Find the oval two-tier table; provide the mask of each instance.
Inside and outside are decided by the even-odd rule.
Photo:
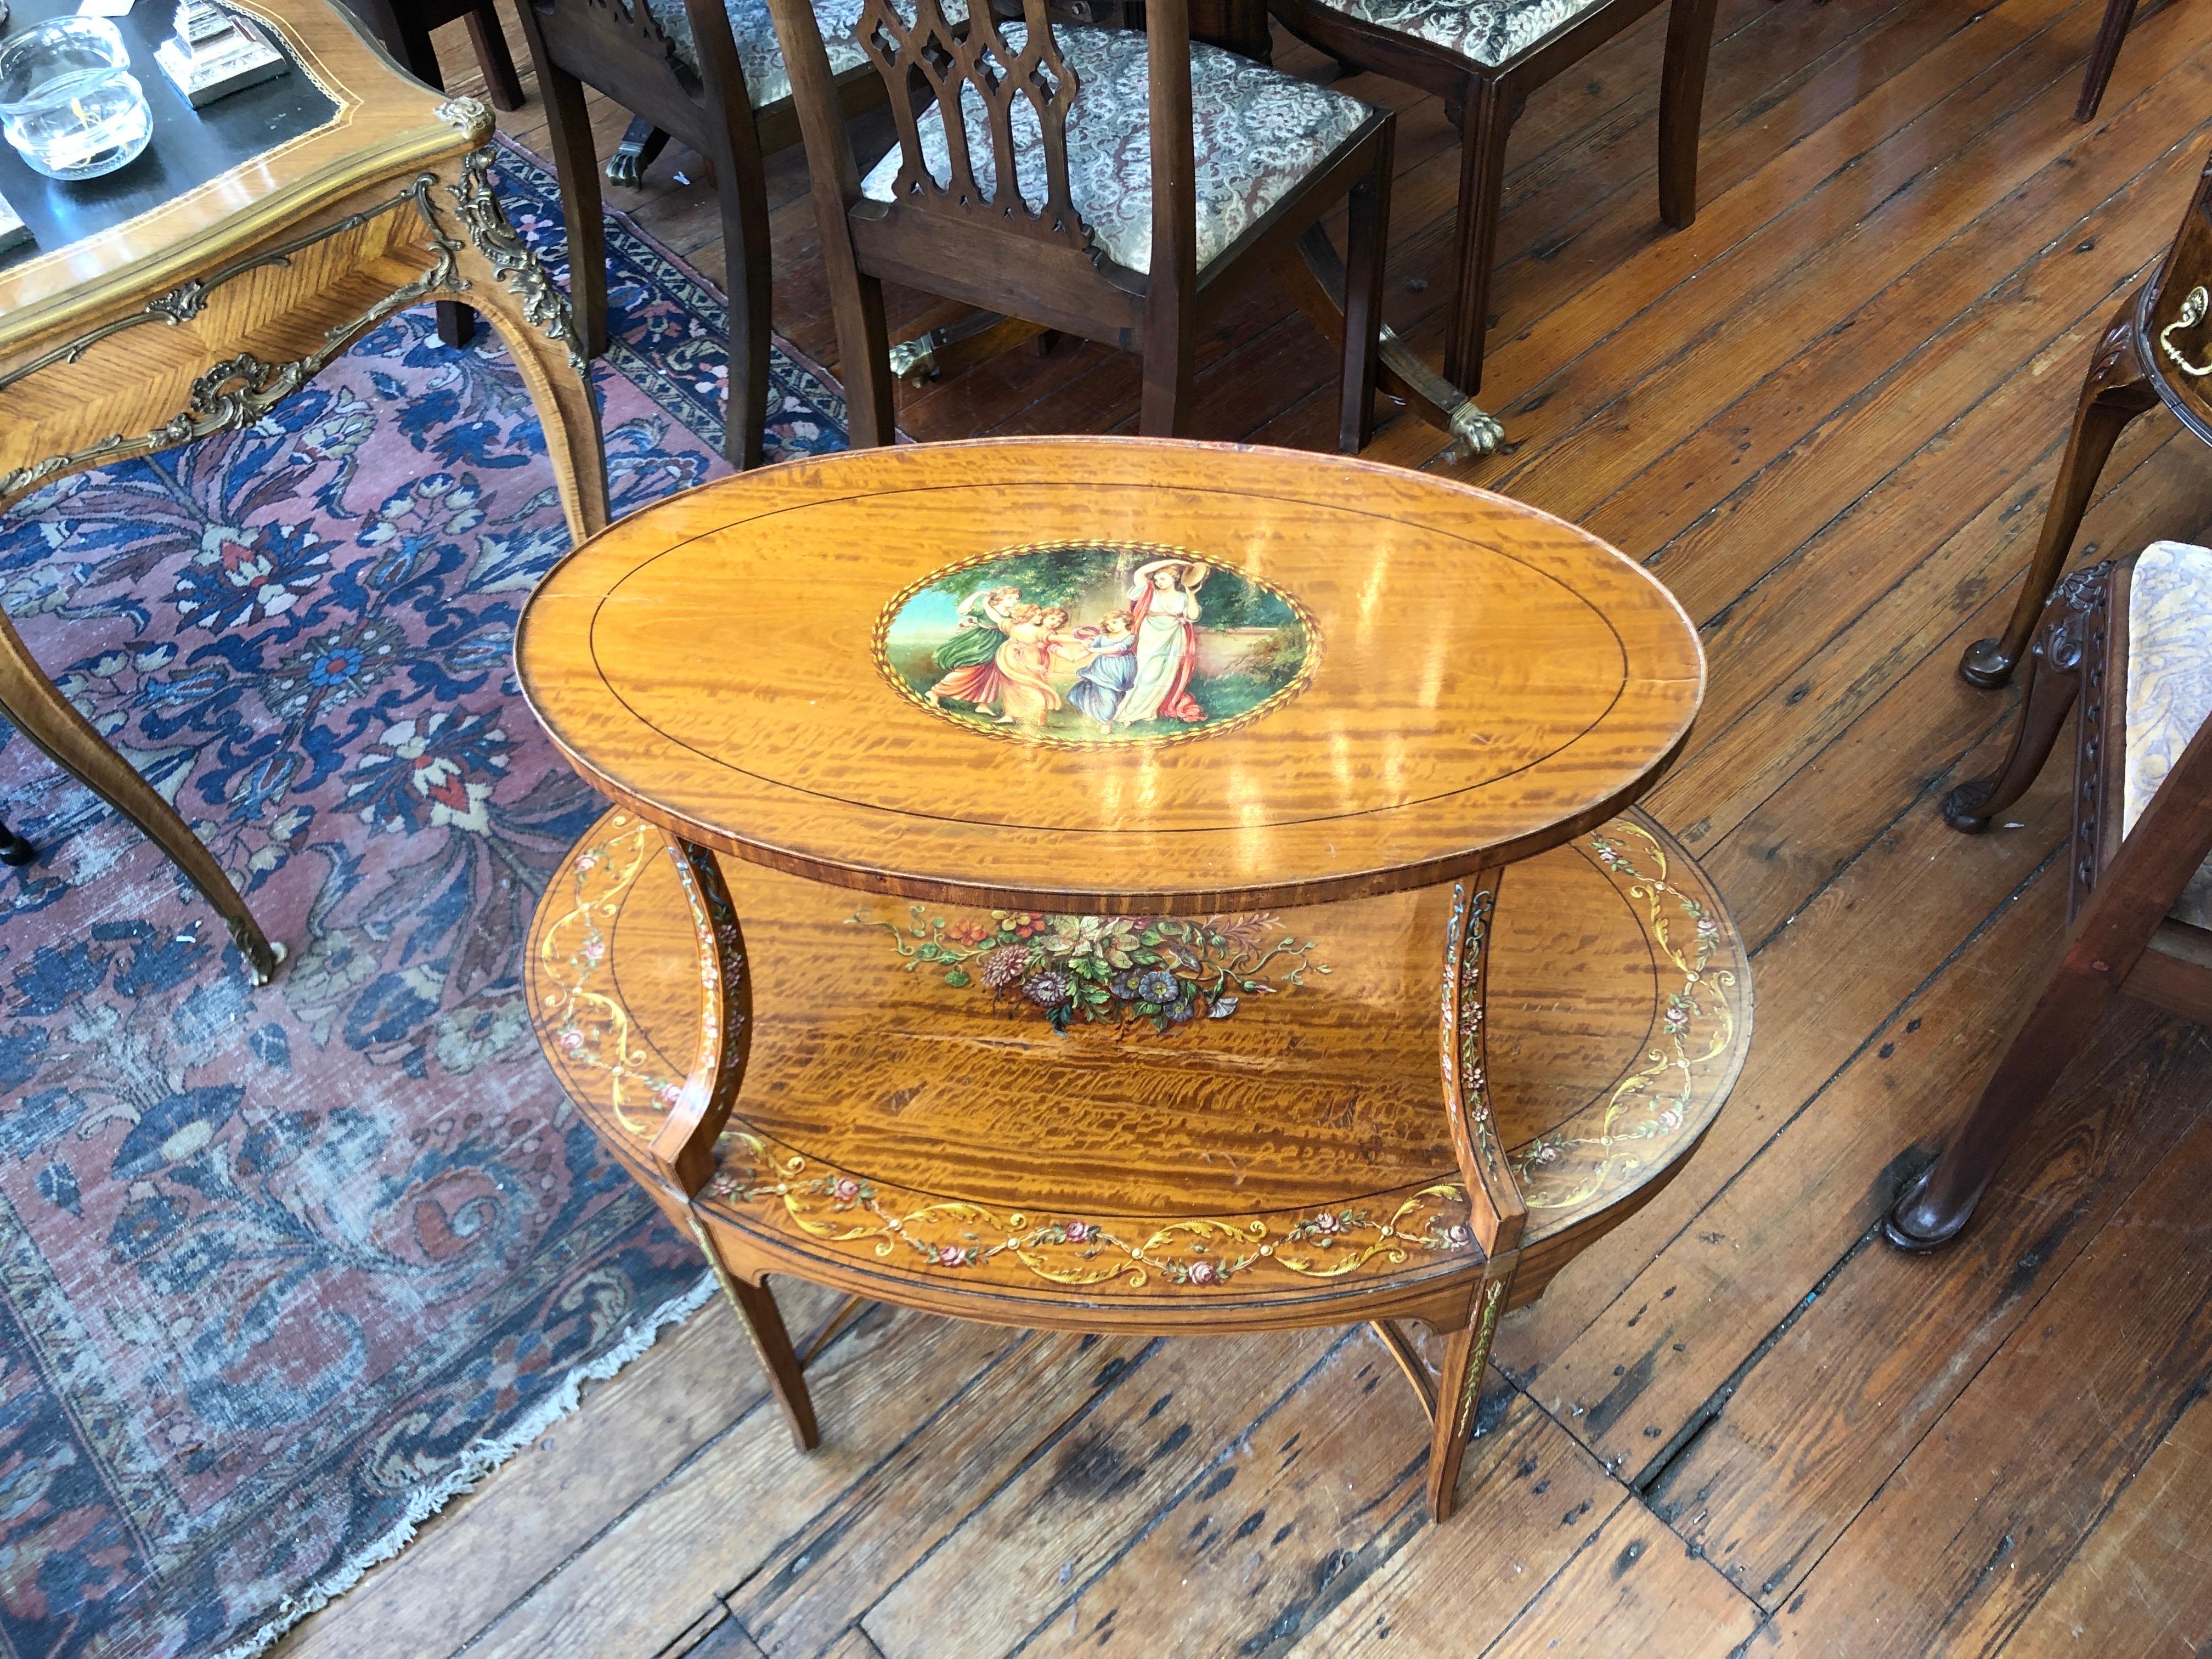
[[[1687,854],[1632,805],[1680,749],[1703,691],[1696,635],[1662,586],[1593,537],[1523,506],[1417,474],[1332,458],[1148,441],[1064,439],[870,450],[724,479],[623,520],[556,566],[529,601],[517,639],[523,689],[564,753],[616,801],[556,872],[537,913],[528,962],[535,1028],[565,1086],[605,1144],[700,1244],[756,1341],[802,1445],[816,1438],[801,1364],[763,1281],[785,1273],[876,1300],[1013,1325],[1186,1333],[1374,1321],[1431,1413],[1430,1504],[1447,1515],[1497,1319],[1664,1186],[1725,1101],[1750,1039],[1749,977],[1725,909]],[[1435,1333],[1433,1367],[1401,1324]]]

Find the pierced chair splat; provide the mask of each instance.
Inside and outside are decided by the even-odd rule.
[[[971,24],[941,0],[921,0],[914,9],[868,0],[859,35],[888,95],[899,144],[863,175],[832,97],[836,60],[822,17],[802,0],[772,0],[805,137],[856,445],[891,441],[891,378],[881,287],[886,279],[1143,356],[1142,430],[1174,436],[1189,425],[1197,331],[1245,282],[1290,252],[1339,201],[1349,201],[1340,445],[1355,450],[1371,434],[1393,125],[1390,114],[1190,39],[1187,0],[1156,0],[1146,9],[1146,33],[1053,21],[1042,0],[1024,0],[1019,21],[977,14]]]

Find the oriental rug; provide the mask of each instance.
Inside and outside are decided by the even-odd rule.
[[[35,866],[0,874],[0,1652],[18,1659],[250,1653],[404,1541],[415,1523],[572,1405],[580,1380],[607,1372],[703,1297],[701,1263],[572,1114],[527,1027],[519,951],[546,872],[603,806],[561,761],[518,697],[509,651],[519,605],[568,542],[533,410],[489,329],[465,352],[440,345],[428,310],[396,318],[252,429],[51,486],[0,521],[0,601],[66,693],[196,826],[289,957],[271,987],[251,989],[225,931],[155,848],[9,731],[0,744],[0,813],[42,849]],[[598,368],[616,514],[719,473],[726,365],[722,296],[629,225],[609,225],[615,346]],[[817,373],[779,353],[769,450],[786,456],[843,447],[842,401]],[[565,278],[554,179],[512,149],[498,169],[510,214]]]

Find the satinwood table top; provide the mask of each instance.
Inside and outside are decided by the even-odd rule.
[[[1093,437],[909,447],[836,455],[727,478],[653,506],[613,526],[555,568],[526,606],[516,648],[525,695],[565,752],[612,795],[683,837],[818,881],[925,900],[1180,915],[1356,898],[1425,885],[1559,845],[1601,823],[1644,790],[1683,742],[1704,690],[1696,632],[1667,590],[1632,562],[1576,526],[1502,497],[1399,469],[1302,453]]]

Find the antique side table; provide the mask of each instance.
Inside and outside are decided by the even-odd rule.
[[[1701,650],[1680,609],[1641,568],[1573,526],[1503,499],[1403,471],[1334,458],[1168,441],[1067,439],[878,449],[770,468],[695,489],[629,518],[557,565],[527,605],[516,648],[526,696],[579,771],[617,799],[556,875],[538,908],[528,958],[535,1029],[568,1092],[608,1146],[702,1247],[757,1343],[802,1446],[817,1434],[793,1345],[762,1281],[787,1273],[872,1299],[1019,1326],[1192,1333],[1375,1321],[1431,1414],[1431,1508],[1448,1515],[1496,1320],[1663,1186],[1713,1120],[1749,1042],[1749,989],[1741,947],[1718,899],[1679,845],[1629,806],[1683,743],[1703,690]],[[1401,1320],[1441,1337],[1432,1369]]]
[[[606,488],[598,417],[564,297],[507,223],[491,188],[490,112],[477,100],[447,100],[396,70],[349,15],[323,0],[231,0],[264,25],[291,58],[290,73],[193,111],[151,59],[173,17],[167,0],[141,0],[122,27],[153,112],[154,136],[147,153],[107,178],[68,185],[42,179],[0,145],[0,190],[34,235],[0,258],[0,511],[55,478],[252,423],[394,312],[441,296],[463,296],[498,328],[539,413],[572,535],[579,543],[606,523]],[[161,845],[223,916],[257,981],[273,972],[275,953],[228,878],[166,799],[138,775],[64,699],[0,615],[0,714]],[[67,0],[17,0],[17,23],[76,9]]]

